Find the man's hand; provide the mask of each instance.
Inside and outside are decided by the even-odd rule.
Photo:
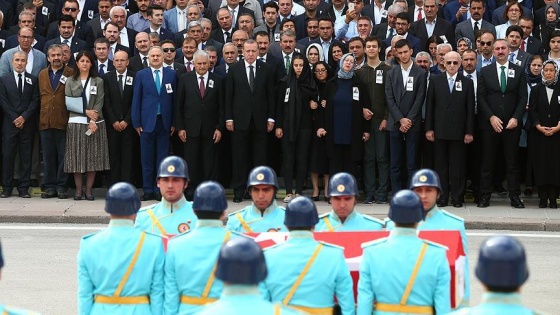
[[[464,6],[461,6],[457,12],[456,15],[457,20],[459,20],[463,17],[462,16],[468,12],[468,8]]]
[[[122,129],[120,122],[114,122],[112,125],[112,126],[115,130],[119,132],[123,130]]]
[[[143,128],[142,127],[138,127],[136,128],[135,128],[139,136],[140,136],[143,130]]]
[[[280,139],[283,137],[283,132],[282,128],[276,128],[275,132],[275,136]]]
[[[518,123],[518,122],[516,118],[511,118],[508,122],[507,127],[506,125],[506,129],[513,129],[517,127]]]
[[[230,121],[226,122],[226,129],[231,132],[235,131],[234,130],[234,123],[233,121]]]
[[[327,104],[326,100],[322,100],[321,102],[321,106],[324,108],[325,108]]]
[[[380,124],[378,129],[379,131],[383,131],[386,130],[387,126],[387,121],[385,118]]]
[[[369,120],[373,117],[373,112],[370,110],[366,108],[363,108],[363,115],[364,119]]]
[[[319,128],[317,131],[317,137],[322,137],[326,136],[327,132],[324,128]]]
[[[362,138],[363,141],[366,142],[369,140],[370,136],[370,134],[366,132],[364,132]]]
[[[16,128],[22,129],[24,126],[25,120],[22,116],[18,116],[13,122]]]
[[[312,109],[313,110],[318,108],[318,103],[316,101],[312,100],[311,100],[309,104],[310,104],[310,109]]]
[[[121,130],[122,131],[123,131],[128,127],[128,123],[127,122],[123,120],[123,121],[120,122]]]
[[[357,17],[357,13],[354,8],[353,10],[347,10],[345,17],[345,23],[348,24]]]
[[[503,128],[501,119],[500,119],[496,116],[492,116],[490,119],[490,123],[493,128],[495,132],[500,133],[502,132]]]
[[[435,140],[434,131],[432,130],[428,130],[430,131],[426,131],[425,135],[427,140],[431,141],[432,142],[436,141]]]
[[[187,135],[186,130],[180,130],[178,131],[178,135],[179,139],[183,142],[186,142],[187,138]]]
[[[473,136],[469,134],[466,134],[464,137],[464,143],[466,144],[470,144],[473,140]]]
[[[222,134],[220,130],[216,129],[213,136],[214,143],[218,143],[221,140]]]
[[[175,131],[175,127],[173,126],[172,125],[170,132],[170,136],[172,136],[173,135]]]
[[[267,124],[267,132],[271,132],[273,130],[274,126],[275,123],[270,121],[268,121]]]

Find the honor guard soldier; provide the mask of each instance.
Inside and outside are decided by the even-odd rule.
[[[164,306],[165,314],[193,314],[201,310],[203,305],[216,301],[223,289],[223,284],[220,280],[216,280],[213,272],[215,268],[220,249],[225,242],[235,235],[224,227],[221,220],[226,217],[227,201],[223,187],[215,182],[209,181],[201,184],[195,189],[193,207],[198,219],[196,226],[192,230],[171,239],[168,248],[165,267],[165,302]]]
[[[330,178],[328,189],[332,211],[324,214],[320,216],[319,221],[314,230],[318,232],[328,231],[332,232],[339,231],[370,231],[381,230],[383,227],[383,221],[367,215],[362,214],[355,210],[359,193],[355,178],[350,174],[345,172],[336,174]]]
[[[164,294],[164,251],[162,239],[159,235],[137,229],[133,225],[141,203],[140,198],[135,188],[130,184],[122,182],[113,185],[107,192],[105,211],[109,213],[111,217],[108,229],[83,237],[78,255],[78,314],[84,315],[105,314],[162,314]]]
[[[318,314],[331,315],[335,304],[334,297],[336,296],[343,315],[355,315],[355,308],[352,279],[343,253],[344,248],[315,240],[313,234],[314,227],[319,220],[316,206],[310,198],[299,196],[287,204],[285,221],[285,225],[290,232],[287,242],[264,250],[267,264],[268,276],[263,282],[261,286],[265,298],[300,310],[310,314]]]
[[[389,217],[396,224],[388,237],[363,244],[363,254],[360,266],[360,276],[358,284],[357,315],[372,315],[372,309],[375,314],[393,314],[397,313],[416,314],[446,314],[451,311],[450,302],[450,288],[451,274],[446,255],[446,247],[420,239],[417,235],[418,222],[422,221],[424,214],[422,204],[417,194],[409,190],[401,190],[394,195],[390,203]]]
[[[257,166],[250,172],[247,184],[253,203],[249,206],[230,214],[228,218],[227,227],[229,230],[241,233],[266,232],[286,232],[287,230],[284,225],[285,209],[277,205],[275,198],[276,193],[279,188],[276,175],[272,168],[265,166]]]
[[[522,305],[520,292],[522,286],[529,277],[529,273],[526,258],[525,251],[521,243],[516,239],[512,237],[504,235],[499,235],[491,237],[483,242],[480,248],[478,261],[475,273],[477,277],[482,283],[486,292],[483,294],[481,303],[475,307],[462,309],[452,313],[454,315],[478,315],[497,314],[520,315],[541,314]]]
[[[461,233],[462,244],[467,258],[468,256],[468,246],[465,228],[463,219],[442,209],[437,206],[437,201],[441,192],[441,187],[439,177],[435,171],[428,169],[421,169],[416,172],[411,179],[410,189],[418,194],[422,202],[425,215],[424,221],[419,223],[418,230],[457,230]],[[460,307],[468,306],[470,299],[470,276],[468,259],[465,259],[465,267],[464,271],[465,287],[464,296],[460,304]],[[387,230],[392,230],[394,226],[394,222],[387,220]]]
[[[215,315],[219,314],[236,315],[291,315],[304,314],[297,311],[265,300],[259,292],[258,284],[267,278],[267,269],[262,249],[251,239],[243,237],[237,237],[230,240],[221,248],[215,270],[215,277],[224,282],[224,286],[220,299],[216,302],[208,305],[197,315]]]
[[[13,308],[0,304],[0,314],[5,315],[37,315],[40,313],[31,312],[26,310]],[[0,242],[0,279],[1,277],[1,272],[4,265],[4,262],[2,252],[2,247]]]
[[[171,236],[189,231],[197,223],[197,218],[192,209],[192,203],[187,201],[184,195],[184,190],[187,188],[189,180],[188,171],[186,163],[183,159],[177,156],[169,156],[161,162],[158,172],[157,185],[162,193],[162,202],[139,209],[136,227],[148,231],[160,234],[166,236]]]

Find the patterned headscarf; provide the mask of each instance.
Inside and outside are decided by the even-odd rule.
[[[552,60],[548,60],[543,63],[543,67],[541,71],[542,80],[542,84],[546,86],[547,87],[551,88],[557,83],[559,75],[559,69],[557,64]],[[544,76],[544,71],[545,67],[549,64],[552,64],[554,67],[555,71],[555,75],[553,79],[551,80],[546,80]]]
[[[338,76],[338,78],[345,79],[351,79],[354,75],[354,71],[356,68],[356,64],[354,63],[353,67],[349,72],[345,72],[343,69],[343,64],[346,58],[350,56],[354,57],[355,58],[353,54],[351,53],[345,53],[341,58],[339,62],[339,69],[337,74]]]

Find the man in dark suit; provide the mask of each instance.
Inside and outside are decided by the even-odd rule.
[[[523,31],[518,25],[511,25],[506,31],[506,40],[508,44],[509,54],[508,60],[519,66],[523,69],[527,69],[527,66],[530,62],[532,55],[525,52],[520,49],[520,45],[522,41]]]
[[[451,202],[454,207],[463,207],[466,178],[466,167],[467,145],[473,141],[474,127],[475,93],[473,81],[467,78],[458,71],[461,66],[461,56],[453,51],[446,54],[444,58],[446,71],[438,75],[431,76],[426,101],[426,116],[425,120],[426,138],[434,143],[435,159],[435,169],[439,176],[442,184],[442,190],[438,204],[441,208],[447,206],[451,187]]]
[[[69,62],[70,66],[75,64],[74,56],[80,51],[86,48],[86,42],[74,36],[74,22],[71,16],[63,15],[58,22],[58,28],[60,36],[57,37],[46,42],[44,52],[46,54],[49,46],[53,44],[59,44],[63,43],[69,45],[72,54]]]
[[[211,38],[210,38],[212,27],[211,21],[209,19],[205,18],[201,18],[200,22],[202,29],[202,33],[200,42],[198,48],[201,50],[205,49],[208,46],[212,46],[216,48],[219,57],[221,55],[222,51],[223,44]]]
[[[390,168],[391,186],[394,192],[403,188],[402,181],[408,184],[408,179],[418,167],[418,155],[421,132],[422,107],[426,93],[426,72],[421,68],[412,62],[412,49],[406,40],[400,39],[395,44],[396,53],[400,61],[400,65],[395,67],[388,72],[385,91],[389,113],[387,127],[390,138]],[[401,170],[403,163],[403,151],[406,157],[406,173]],[[407,80],[403,83],[403,75]]]
[[[273,72],[274,83],[278,83],[282,76],[283,72],[279,67],[283,67],[283,63],[276,57],[271,54],[270,55],[268,50],[270,46],[269,35],[264,31],[255,34],[255,40],[258,46],[258,60],[266,63]]]
[[[77,0],[64,0],[62,8],[62,15],[69,15],[74,19],[75,23],[75,28],[73,36],[85,41],[87,48],[91,50],[93,47],[93,43],[95,39],[93,32],[89,26],[85,22],[76,20],[79,12],[80,12],[79,7]],[[58,25],[58,20],[50,24],[47,31],[47,40],[50,40],[60,36]]]
[[[107,39],[102,37],[97,39],[94,43],[94,53],[96,57],[95,64],[94,66],[97,70],[100,77],[103,77],[107,72],[115,70],[113,63],[108,57],[110,47]]]
[[[369,17],[374,25],[378,25],[382,23],[386,23],[388,15],[387,11],[389,7],[392,3],[392,1],[375,0],[372,3],[365,5],[361,12],[362,15]]]
[[[226,9],[232,16],[232,21],[231,23],[232,27],[238,29],[238,21],[239,17],[245,13],[249,14],[253,17],[253,21],[256,21],[254,11],[250,9],[246,8],[242,5],[240,5],[240,0],[226,0],[227,5],[220,9]],[[218,27],[217,26],[219,22],[219,18],[216,14],[216,16],[212,16],[212,23],[214,27]],[[217,17],[218,21],[215,21]],[[234,11],[233,13],[232,15],[232,11]],[[260,25],[260,23],[257,24]]]
[[[477,99],[482,141],[484,150],[481,163],[481,198],[477,207],[488,207],[492,190],[492,181],[495,163],[495,158],[498,150],[504,150],[507,184],[511,205],[516,208],[525,208],[519,197],[520,193],[518,170],[518,150],[522,118],[527,102],[527,89],[524,69],[508,61],[509,51],[505,40],[497,40],[493,46],[493,53],[496,61],[489,66],[481,69],[478,84],[478,95]],[[496,163],[503,163],[501,160]]]
[[[82,23],[85,24],[89,21],[94,18],[94,16],[98,14],[98,5],[97,1],[93,0],[84,0],[83,6],[81,8],[75,18]],[[65,6],[65,2],[63,0],[59,0],[57,4],[57,10],[58,15],[57,18],[60,18],[61,14],[58,12],[62,12],[62,15],[66,14],[63,11]]]
[[[174,71],[163,67],[163,52],[161,48],[153,46],[149,51],[150,67],[138,72],[134,80],[134,90],[131,113],[132,123],[140,137],[142,172],[143,170],[143,200],[160,199],[160,193],[155,189],[156,177],[156,168],[169,153],[169,137],[174,133],[173,114],[177,78]]]
[[[147,10],[148,19],[150,22],[149,28],[145,29],[144,32],[151,33],[155,32],[155,33],[159,34],[160,41],[167,40],[174,40],[175,36],[172,32],[162,27],[163,23],[163,14],[164,10],[163,7],[156,5],[150,5]]]
[[[409,24],[408,15],[404,12],[400,12],[402,13],[397,14],[396,23],[395,22],[396,30],[397,34],[405,37],[409,45],[413,50],[413,56],[415,56],[418,52],[422,51],[420,40],[409,32],[410,22]],[[387,38],[383,41],[386,48],[391,46],[391,39]]]
[[[482,29],[485,29],[489,31],[495,36],[496,34],[495,30],[495,26],[489,22],[483,19],[484,14],[485,10],[485,3],[481,0],[471,0],[469,11],[471,15],[471,18],[457,24],[455,28],[455,35],[454,44],[461,38],[465,37],[470,39],[472,43],[475,43],[476,38],[475,37],[477,32]]]
[[[267,165],[267,132],[273,131],[275,100],[273,78],[270,69],[262,62],[257,60],[258,52],[258,44],[253,40],[246,40],[243,46],[243,54],[244,60],[231,66],[226,79],[225,96],[225,113],[226,127],[232,134],[232,150],[233,164],[232,185],[234,189],[234,203],[241,202],[246,187],[245,182],[248,171],[248,164],[251,154],[253,165]]]
[[[202,182],[208,180],[216,180],[218,176],[218,166],[217,161],[218,155],[217,144],[221,139],[224,128],[224,117],[222,80],[218,75],[208,72],[209,59],[207,53],[199,49],[194,55],[195,70],[182,76],[179,80],[175,113],[176,126],[180,140],[184,143],[185,159],[189,168],[191,187],[195,187]],[[189,201],[194,193],[194,188],[187,190],[187,198]]]
[[[319,7],[319,0],[304,0],[303,4],[305,8],[305,13],[299,15],[293,18],[294,23],[296,28],[296,39],[300,40],[308,36],[307,27],[307,21],[310,19],[318,19],[324,15],[326,15],[326,12],[323,12]]]
[[[400,13],[405,11],[400,5],[394,4],[388,7],[387,14],[387,22],[381,23],[374,26],[372,32],[375,37],[380,38],[383,42],[385,39],[389,39],[389,43],[393,36],[397,35],[396,28],[396,16]],[[383,47],[388,47],[387,45]]]
[[[106,22],[103,32],[103,38],[107,38],[109,45],[108,57],[111,61],[115,53],[118,51],[124,50],[129,56],[133,55],[128,47],[119,44],[119,30],[117,25],[113,22]]]
[[[133,158],[132,160],[133,143],[137,141],[138,136],[135,131],[132,125],[131,110],[131,106],[133,95],[133,87],[135,72],[127,70],[128,62],[128,54],[122,50],[114,54],[113,67],[116,71],[110,71],[103,77],[105,89],[104,107],[103,108],[104,116],[107,121],[107,130],[109,145],[109,155],[111,167],[109,174],[111,185],[120,181],[130,182],[132,177],[132,170]]]
[[[120,40],[119,43],[124,46],[130,48],[129,56],[135,55],[133,47],[135,43],[135,38],[138,33],[133,29],[126,27],[127,19],[127,11],[122,7],[116,6],[111,9],[110,14],[111,22],[113,22],[118,26],[119,30],[119,36]]]
[[[232,43],[226,43],[223,47],[223,57],[224,63],[215,67],[215,73],[225,79],[229,71],[229,69],[233,64],[237,62],[238,56],[238,54],[236,46]]]
[[[34,18],[35,28],[35,32],[41,35],[41,36],[45,36],[49,24],[56,20],[56,16],[54,6],[52,3],[45,1],[41,3],[36,1],[35,4],[32,1],[23,3],[23,2],[28,0],[21,0],[18,3],[17,15],[16,14],[13,18],[14,21],[17,16],[19,18],[19,14],[25,11],[33,14]],[[3,12],[5,15],[11,13],[7,12]],[[18,33],[14,28],[13,33]],[[16,24],[15,28],[20,29]],[[39,6],[35,6],[36,3]]]
[[[527,17],[522,17],[518,24],[523,30],[523,40],[521,43],[520,50],[524,51],[532,55],[536,55],[537,54],[541,55],[545,53],[542,41],[536,38],[531,35],[534,29],[533,24],[534,24],[532,19]]]
[[[438,7],[435,0],[424,0],[424,7],[425,18],[422,19],[413,23],[410,28],[410,32],[416,36],[420,41],[420,46],[423,50],[427,49],[428,37],[435,36],[440,38],[445,42],[449,42],[454,48],[456,45],[452,24],[444,19],[440,18],[437,18]]]
[[[165,40],[160,43],[160,47],[162,47],[164,61],[163,66],[170,69],[175,70],[177,74],[178,80],[182,74],[186,73],[186,69],[184,65],[179,62],[176,62],[176,54],[177,50],[173,41],[169,40]],[[180,155],[178,152],[176,155]]]
[[[13,72],[9,72],[0,78],[0,102],[3,111],[2,146],[3,155],[2,164],[2,180],[4,189],[0,196],[0,198],[6,198],[12,195],[16,151],[19,145],[19,170],[20,176],[18,186],[19,197],[30,198],[29,190],[30,182],[32,150],[34,138],[37,128],[37,109],[39,104],[38,78],[25,72],[27,61],[27,54],[22,51],[18,51],[13,54],[12,59]]]
[[[148,54],[149,48],[150,50],[151,45],[148,34],[144,32],[141,32],[136,35],[135,47],[138,52],[139,53],[129,59],[129,64],[128,68],[132,71],[137,73],[139,71],[149,66]]]
[[[223,44],[227,42],[231,42],[231,40],[233,33],[236,29],[232,25],[232,17],[231,12],[224,8],[220,8],[216,15],[217,19],[217,23],[219,26],[217,29],[213,30],[210,36],[214,40]],[[214,21],[212,25],[217,25]]]
[[[110,0],[98,0],[98,7],[99,15],[93,16],[95,17],[86,23],[91,28],[95,38],[103,37],[103,31],[106,23],[110,21],[110,16],[109,14],[112,7]]]

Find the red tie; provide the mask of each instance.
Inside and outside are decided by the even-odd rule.
[[[202,97],[204,96],[205,90],[204,77],[202,76],[200,76],[200,86],[199,84],[200,92]]]
[[[192,64],[189,60],[186,65],[186,71],[189,72],[192,70],[191,67]]]
[[[525,51],[525,40],[522,40],[520,48],[522,51]]]
[[[418,22],[420,20],[422,20],[422,12],[421,14],[422,8],[418,8],[418,13],[417,18]]]

